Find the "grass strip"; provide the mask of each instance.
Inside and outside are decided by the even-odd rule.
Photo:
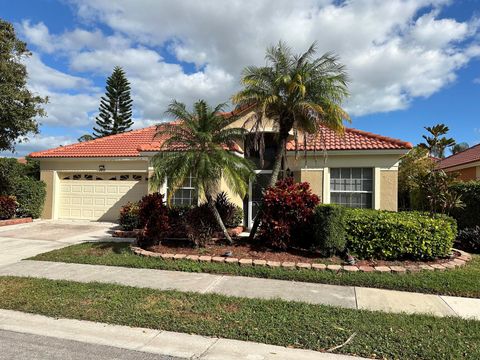
[[[192,272],[200,272],[298,281],[307,282],[370,287],[465,297],[480,297],[480,256],[475,256],[465,267],[444,271],[425,271],[400,275],[396,274],[374,273],[355,273],[306,270],[292,270],[280,268],[256,267],[244,267],[234,264],[197,262],[185,260],[164,260],[159,258],[141,257],[134,254],[130,251],[128,243],[104,242],[106,243],[83,243],[41,254],[31,259],[36,260],[115,266],[169,270]]]
[[[245,299],[212,294],[185,293],[174,291],[163,291],[97,283],[81,283],[19,277],[0,277],[0,308],[36,313],[54,317],[61,317],[205,335],[321,351],[343,343],[355,332],[355,338],[336,352],[375,358],[391,359],[480,359],[480,322],[455,318],[438,318],[422,315],[391,314],[275,300]]]

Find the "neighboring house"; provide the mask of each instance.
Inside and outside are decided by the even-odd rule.
[[[116,220],[121,206],[129,201],[136,201],[149,192],[148,180],[152,173],[149,159],[160,150],[163,140],[155,138],[156,126],[29,154],[33,158],[40,160],[41,177],[47,184],[47,196],[43,217],[50,219],[84,219],[104,221]],[[324,203],[338,203],[348,206],[397,211],[397,179],[399,158],[412,147],[410,143],[354,129],[347,128],[343,137],[325,128],[319,135],[308,137],[306,146],[300,141],[297,155],[293,138],[287,145],[287,172],[300,181],[308,181],[311,185],[313,192],[320,196]],[[251,226],[265,185],[269,179],[274,152],[272,128],[267,125],[264,129],[266,146],[263,167],[260,167],[259,155],[252,152],[246,155],[240,145],[235,150],[240,156],[249,156],[257,165],[257,180],[249,185],[249,193],[244,200],[232,195],[224,181],[220,189],[226,191],[233,201],[244,208],[246,225]],[[172,200],[174,204],[184,205],[198,203],[198,198],[190,178],[174,195]],[[249,112],[233,125],[248,127]],[[161,190],[162,194],[168,192],[168,183]]]
[[[442,169],[446,172],[455,172],[459,174],[457,179],[465,181],[472,180],[476,180],[480,179],[480,143],[463,151],[440,160],[437,165],[437,169]]]

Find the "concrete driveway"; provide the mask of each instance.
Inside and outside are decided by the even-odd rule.
[[[113,223],[76,221],[46,221],[36,221],[32,223],[0,227],[0,266],[12,264],[24,259],[41,253],[60,248],[73,244],[88,241],[112,241],[111,232],[118,225]]]

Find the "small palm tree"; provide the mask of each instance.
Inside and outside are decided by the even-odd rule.
[[[240,107],[253,106],[256,110],[255,123],[252,128],[259,129],[266,118],[274,121],[277,129],[277,150],[270,180],[270,186],[274,185],[278,179],[285,153],[287,140],[292,130],[297,146],[299,135],[306,143],[308,134],[314,134],[320,132],[322,126],[326,126],[339,132],[343,133],[343,120],[350,120],[348,115],[341,105],[348,95],[347,84],[348,78],[344,67],[335,55],[327,53],[317,59],[315,42],[304,54],[296,55],[283,42],[279,42],[276,46],[268,48],[266,54],[267,65],[262,67],[252,66],[246,67],[243,72],[241,81],[244,88],[232,97],[232,101]],[[251,231],[251,238],[253,238],[259,223],[257,216]],[[261,137],[259,143],[263,144]]]
[[[173,116],[178,121],[158,126],[157,136],[165,139],[160,152],[152,158],[152,162],[154,169],[154,175],[152,179],[152,187],[157,190],[168,178],[169,199],[188,177],[192,177],[198,193],[202,193],[226,239],[231,243],[232,240],[215,205],[214,196],[218,191],[222,176],[233,192],[243,197],[247,190],[249,180],[253,173],[253,166],[251,162],[230,150],[237,148],[239,142],[243,140],[246,130],[228,127],[236,118],[223,116],[222,112],[226,105],[221,104],[212,109],[205,101],[201,100],[194,104],[193,113],[187,110],[185,104],[175,101],[170,104],[166,113]],[[172,147],[177,151],[171,151]]]
[[[430,155],[439,158],[445,158],[445,149],[452,147],[456,144],[455,140],[452,138],[447,138],[445,135],[448,133],[449,129],[445,124],[438,124],[432,127],[423,127],[433,136],[422,135],[425,141],[425,142],[419,144],[419,146],[423,148],[428,150]]]

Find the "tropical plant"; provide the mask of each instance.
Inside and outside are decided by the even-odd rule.
[[[39,133],[37,118],[46,115],[42,107],[49,99],[35,95],[27,86],[27,72],[24,60],[31,55],[26,44],[17,38],[14,27],[11,23],[0,19],[0,151],[7,150],[15,151],[15,144],[27,141],[27,135],[31,133]]]
[[[448,174],[442,170],[433,170],[422,176],[418,177],[420,188],[428,202],[430,212],[433,213],[449,214],[454,209],[459,209],[464,207],[465,205],[461,199],[461,194],[451,189],[451,185],[454,183],[457,174],[451,173]]]
[[[106,94],[101,99],[99,110],[99,114],[96,119],[96,127],[94,127],[94,137],[97,138],[124,132],[130,129],[133,124],[132,118],[132,100],[130,94],[130,84],[125,74],[124,70],[120,67],[116,66],[113,71],[112,75],[107,79]]]
[[[227,240],[231,244],[232,240],[215,205],[214,197],[218,190],[222,177],[233,192],[243,197],[247,190],[249,181],[253,173],[253,166],[250,161],[232,152],[244,138],[246,130],[238,128],[230,128],[229,125],[235,121],[235,117],[228,117],[221,115],[226,105],[221,104],[212,109],[203,99],[195,103],[192,112],[188,111],[185,104],[175,101],[170,104],[166,113],[174,117],[176,122],[163,124],[158,127],[157,136],[165,138],[159,153],[153,157],[152,162],[154,173],[152,180],[153,189],[159,189],[168,178],[169,201],[177,189],[191,176],[198,193],[204,195],[207,204]],[[171,151],[172,147],[178,151]]]
[[[267,119],[273,120],[277,131],[276,141],[277,148],[270,182],[270,186],[274,186],[278,178],[285,155],[286,145],[289,135],[292,131],[297,145],[300,137],[305,144],[309,134],[319,133],[324,125],[341,133],[344,129],[342,121],[350,119],[348,115],[341,105],[348,95],[347,84],[348,79],[345,68],[334,54],[326,53],[319,58],[315,57],[317,44],[313,43],[305,53],[298,55],[293,54],[291,49],[284,42],[279,42],[276,46],[268,47],[266,54],[267,66],[249,66],[244,69],[241,81],[244,88],[232,97],[232,101],[240,108],[251,106],[255,111],[253,130],[256,138],[255,145],[261,148],[264,144],[261,124]],[[257,216],[251,231],[251,238],[254,238],[261,216]]]
[[[422,135],[425,141],[425,142],[419,144],[419,146],[428,150],[430,155],[439,158],[444,158],[446,149],[455,145],[455,140],[452,138],[448,138],[445,136],[441,136],[447,134],[449,130],[448,126],[444,124],[438,124],[432,127],[423,127],[433,136]]]
[[[454,145],[451,149],[453,155],[457,154],[458,153],[466,150],[469,148],[469,144],[465,142],[461,142]]]
[[[278,181],[274,187],[268,187],[265,192],[263,199],[264,209],[261,214],[261,222],[259,230],[259,238],[267,245],[273,248],[284,249],[303,246],[305,242],[304,235],[311,236],[308,232],[308,227],[312,225],[314,211],[320,200],[318,196],[312,193],[309,182],[295,183],[293,178],[288,177]]]
[[[420,178],[424,177],[435,168],[435,161],[428,155],[428,150],[422,147],[417,146],[412,149],[400,159],[398,174],[398,182],[399,208],[404,209],[410,209],[414,208],[418,210],[422,208],[422,204],[421,195],[419,191],[420,187]]]

